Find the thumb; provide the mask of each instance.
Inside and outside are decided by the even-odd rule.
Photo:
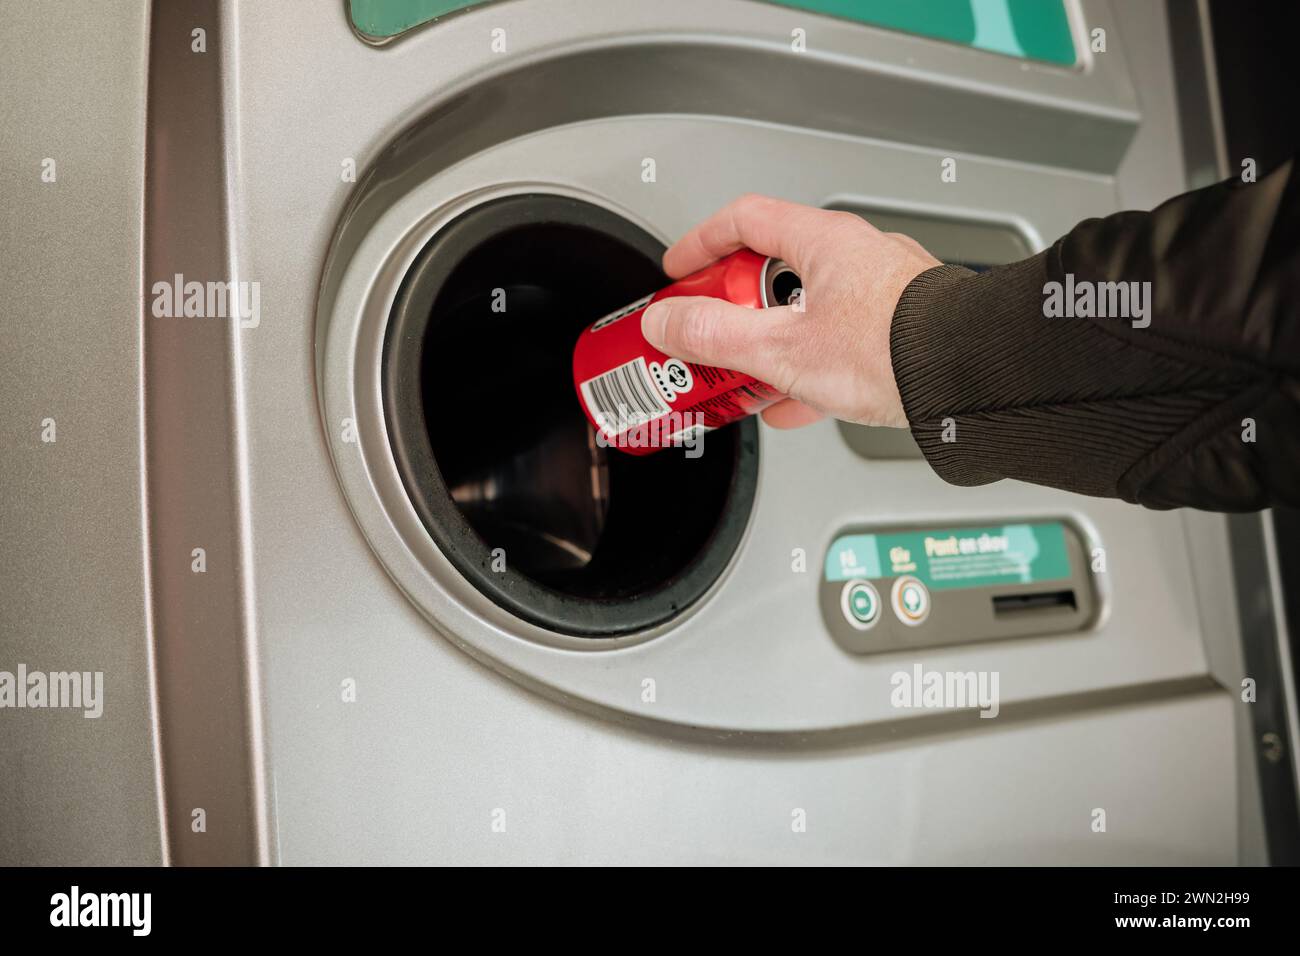
[[[670,297],[651,304],[642,315],[642,333],[651,345],[668,354],[686,361],[737,370],[779,387],[775,381],[784,359],[781,342],[786,340],[785,332],[795,315],[789,307],[776,307],[759,310],[740,306],[722,299],[700,297]]]

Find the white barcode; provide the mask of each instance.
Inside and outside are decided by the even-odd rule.
[[[665,415],[670,411],[651,381],[644,357],[637,358],[580,384],[580,388],[584,401],[595,420],[610,437]]]

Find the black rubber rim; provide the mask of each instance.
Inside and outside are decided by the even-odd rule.
[[[398,292],[386,331],[383,356],[382,391],[386,423],[399,472],[412,503],[433,540],[461,574],[498,605],[530,623],[555,631],[582,637],[611,637],[644,630],[668,621],[698,601],[723,571],[739,544],[751,513],[756,490],[758,455],[758,427],[752,418],[710,434],[711,453],[733,455],[730,485],[714,529],[695,557],[671,578],[628,599],[584,599],[553,590],[512,569],[493,572],[491,550],[452,501],[429,441],[420,384],[422,353],[437,294],[458,263],[473,249],[504,230],[532,223],[570,225],[592,230],[625,244],[657,263],[664,247],[648,233],[608,210],[585,202],[547,194],[527,194],[490,201],[463,214],[435,235],[418,255]]]

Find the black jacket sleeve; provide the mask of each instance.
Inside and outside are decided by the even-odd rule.
[[[1174,198],[1150,212],[1126,212],[1083,222],[1039,256],[979,274],[949,264],[923,272],[907,287],[896,308],[891,331],[891,361],[913,434],[936,473],[955,485],[974,485],[1012,478],[1096,496],[1117,497],[1152,508],[1191,507],[1235,512],[1300,502],[1300,180],[1295,157],[1256,183],[1231,180]],[[1144,286],[1132,286],[1127,317],[1099,317],[1098,311],[1124,311],[1120,287],[1101,283],[1148,283],[1145,315],[1135,314]]]

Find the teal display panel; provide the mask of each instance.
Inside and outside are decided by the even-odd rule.
[[[484,0],[349,0],[349,13],[353,26],[361,33],[370,37],[386,39],[455,11],[480,4]]]
[[[1072,33],[1063,0],[774,0],[783,5],[1011,56],[1070,66],[1076,64],[1076,52]]]
[[[780,5],[1006,55],[1061,65],[1075,65],[1077,53],[1063,0],[772,0]],[[363,35],[378,39],[390,39],[412,28],[467,7],[478,5],[485,0],[349,0],[349,14],[355,28]]]
[[[927,531],[846,535],[836,539],[827,554],[824,572],[828,581],[913,575],[932,590],[1013,583],[1032,583],[1069,579],[1071,571],[1063,524],[1044,523]]]

